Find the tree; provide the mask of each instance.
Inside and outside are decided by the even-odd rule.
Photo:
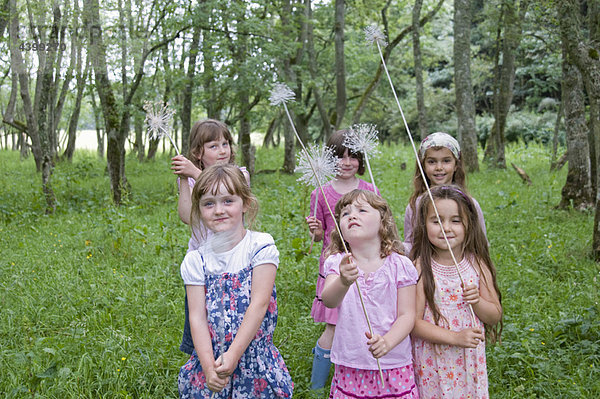
[[[494,123],[485,149],[485,159],[492,167],[506,168],[505,153],[505,133],[506,122],[513,96],[515,69],[516,50],[521,38],[521,22],[524,18],[527,7],[527,0],[521,1],[519,6],[515,0],[507,0],[502,2],[501,28],[504,35],[497,48],[502,47],[502,62],[499,66],[500,59],[499,54],[496,60],[496,72],[494,95]]]
[[[454,7],[454,72],[456,107],[458,125],[457,128],[457,136],[462,148],[462,152],[463,161],[467,170],[474,171],[479,169],[477,153],[477,136],[475,122],[475,106],[474,106],[470,64],[471,56],[471,0],[455,0]]]
[[[582,76],[590,107],[590,118],[588,139],[589,149],[588,154],[577,154],[582,157],[586,157],[589,165],[592,198],[596,206],[596,211],[593,235],[593,250],[596,260],[600,261],[600,218],[599,214],[600,202],[598,198],[600,194],[598,180],[598,138],[600,134],[600,113],[598,109],[600,102],[600,50],[598,46],[598,5],[596,1],[590,1],[589,14],[588,37],[583,36],[579,1],[573,0],[564,0],[557,2],[557,7],[560,23],[561,38],[569,58],[576,66]],[[580,182],[587,170],[581,167],[574,171]],[[569,171],[571,171],[571,157],[576,156],[568,148],[567,152],[569,159]],[[580,192],[582,205],[588,193],[585,189]],[[565,116],[567,112],[567,104],[565,104]]]
[[[418,128],[419,136],[423,139],[427,136],[428,132],[427,125],[427,115],[424,97],[422,60],[420,40],[421,29],[419,23],[423,0],[416,0],[413,8],[412,21],[413,52],[415,77],[416,85],[416,98],[418,118]]]

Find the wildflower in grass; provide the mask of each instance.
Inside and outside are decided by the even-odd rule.
[[[126,357],[122,357],[121,360],[124,361],[126,360]]]
[[[85,246],[87,246],[91,245],[91,241],[89,240],[85,240]]]
[[[89,259],[92,257],[92,254],[90,253],[89,252],[86,258]]]

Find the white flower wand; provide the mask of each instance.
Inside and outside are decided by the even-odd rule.
[[[309,154],[296,129],[286,104],[287,101],[292,100],[295,96],[294,92],[286,85],[281,83],[276,83],[269,98],[271,105],[283,105],[289,121],[297,139],[299,142],[310,166],[316,178],[320,191],[324,198],[328,210],[334,221],[334,224],[339,235],[343,237],[339,226],[335,218],[335,215],[330,206],[324,193],[322,184],[318,177],[317,173]],[[355,282],[361,303],[362,308],[366,319],[371,336],[373,336],[373,331],[358,282],[358,279]],[[382,386],[385,387],[385,384],[379,359],[377,359],[377,364],[381,380]],[[341,239],[345,252],[349,255],[349,252],[343,239]]]
[[[164,104],[161,101],[154,103],[146,101],[143,107],[146,112],[145,122],[148,127],[149,139],[158,140],[164,136],[167,136],[179,156],[180,151],[169,133],[173,116],[175,112],[168,107],[168,103]]]
[[[354,124],[345,135],[343,145],[355,153],[363,153],[369,174],[374,188],[374,192],[377,193],[377,187],[374,180],[372,171],[369,160],[370,155],[374,156],[380,152],[377,149],[378,140],[377,135],[378,131],[376,129],[375,125],[369,124]]]
[[[297,180],[314,187],[318,189],[320,181],[325,181],[333,179],[337,175],[339,170],[338,165],[338,158],[334,156],[333,151],[330,147],[325,146],[309,145],[308,150],[309,158],[298,156],[298,165],[295,170],[302,174]],[[316,218],[319,196],[318,191],[315,196],[315,200],[313,214]],[[308,253],[311,253],[314,242],[314,234],[311,234],[311,241]]]
[[[420,173],[427,190],[428,195],[434,210],[438,224],[442,225],[438,211],[432,196],[430,188],[421,164],[419,161],[419,156],[411,133],[405,117],[392,81],[382,52],[381,47],[387,44],[383,34],[376,26],[370,26],[365,29],[365,36],[367,40],[372,43],[376,43],[386,75],[393,93],[396,102],[401,114],[408,136],[410,140]],[[444,229],[441,229],[443,236],[452,258],[462,286],[464,287],[464,282],[458,266],[458,263],[452,250]],[[476,319],[471,303],[469,306],[473,326],[476,326]]]

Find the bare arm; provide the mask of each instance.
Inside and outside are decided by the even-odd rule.
[[[355,263],[351,259],[351,254],[345,254],[340,263],[340,275],[330,274],[326,277],[325,284],[321,295],[323,303],[326,307],[333,308],[338,307],[343,300],[349,288],[358,277],[358,268]]]
[[[223,356],[223,364],[217,368],[218,375],[222,377],[231,375],[237,366],[240,358],[246,350],[248,346],[254,338],[264,318],[270,302],[276,274],[276,266],[273,264],[264,264],[254,267],[252,273],[252,281],[250,303],[244,315],[239,329],[231,345],[227,351]]]
[[[412,285],[403,287],[397,289],[397,318],[388,332],[382,337],[376,334],[372,339],[368,333],[369,342],[366,342],[370,345],[369,349],[375,358],[379,358],[385,355],[405,339],[410,333],[413,328],[415,321],[415,309],[416,285]]]
[[[473,284],[466,286],[463,293],[463,299],[472,306],[475,313],[481,321],[488,325],[495,325],[501,320],[502,314],[502,308],[497,294],[493,286],[492,277],[487,267],[481,267],[477,261],[476,263],[480,276],[479,287]]]
[[[189,186],[188,179],[190,177],[197,180],[201,174],[201,170],[195,166],[192,162],[182,155],[178,155],[172,158],[171,167],[174,173],[180,177],[178,207],[178,213],[181,220],[186,224],[190,225],[191,201],[191,197],[192,187]]]
[[[484,340],[484,335],[480,328],[470,328],[455,332],[439,326],[423,319],[424,315],[426,301],[423,286],[423,280],[420,278],[417,285],[416,306],[416,318],[414,327],[411,334],[414,336],[433,343],[474,348],[479,344],[479,342]],[[416,260],[415,265],[420,276],[421,272],[420,261]]]
[[[306,221],[308,225],[309,229],[311,233],[314,237],[314,241],[317,242],[321,241],[323,238],[324,232],[321,221],[315,217],[311,216],[306,218]]]
[[[217,365],[214,358],[211,339],[209,331],[206,310],[206,305],[205,286],[187,285],[186,290],[188,298],[190,327],[195,349],[203,371],[206,377],[207,384],[210,389],[217,392],[221,391],[228,381],[226,378],[220,378],[215,371]]]

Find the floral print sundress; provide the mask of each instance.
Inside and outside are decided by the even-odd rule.
[[[414,337],[413,342],[413,353],[415,376],[421,399],[430,399],[446,398],[457,399],[462,398],[483,399],[488,399],[488,385],[485,350],[485,343],[481,341],[476,348],[466,348],[448,345],[436,344]],[[442,265],[432,260],[432,268],[436,287],[434,296],[434,300],[441,314],[447,321],[446,325],[441,319],[439,324],[448,330],[457,331],[473,327],[469,307],[462,299],[462,290],[459,276],[454,265],[448,266]],[[479,286],[479,276],[472,264],[474,258],[465,256],[458,264],[461,275],[466,284],[474,284]],[[424,320],[434,323],[433,316],[430,308],[425,305]],[[483,323],[475,316],[477,327],[484,331]]]
[[[220,392],[214,395],[214,399],[229,398],[235,399],[248,398],[292,398],[293,384],[288,370],[280,353],[273,343],[273,335],[277,321],[277,312],[276,291],[274,287],[266,314],[254,338],[242,356],[235,371],[230,377],[230,383]],[[248,266],[237,273],[225,273],[217,275],[206,274],[206,304],[209,329],[214,353],[216,357],[227,351],[237,333],[250,302],[252,275],[252,268]],[[180,398],[213,398],[213,392],[207,388],[205,376],[195,350],[189,360],[181,367],[178,382]]]

